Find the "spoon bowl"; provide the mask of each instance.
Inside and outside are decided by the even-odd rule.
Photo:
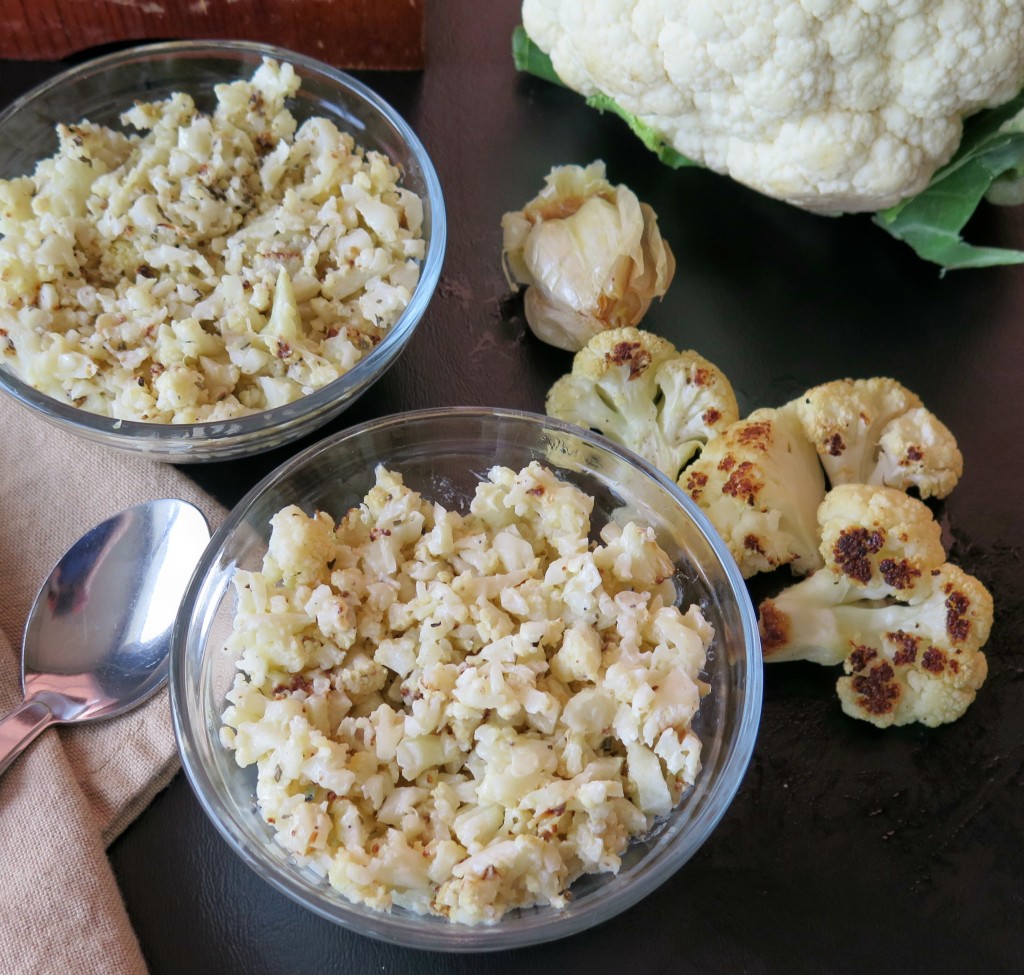
[[[24,635],[22,654],[23,703],[0,721],[0,774],[30,742],[50,724],[88,721],[117,716],[143,702],[166,683],[171,632],[186,585],[210,537],[206,521],[195,506],[177,499],[162,499],[134,506],[92,528],[60,558],[34,601]]]

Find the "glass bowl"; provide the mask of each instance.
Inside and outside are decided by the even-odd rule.
[[[441,187],[433,165],[419,139],[395,110],[359,81],[314,59],[271,46],[247,42],[183,41],[133,47],[78,65],[31,90],[0,113],[0,179],[31,174],[38,160],[54,154],[57,144],[54,125],[83,119],[117,128],[119,115],[137,100],[160,100],[179,90],[191,94],[200,108],[209,111],[214,105],[213,87],[224,82],[250,77],[265,55],[292,64],[303,85],[287,105],[299,122],[311,116],[324,116],[352,134],[359,146],[384,152],[403,170],[402,185],[423,200],[425,252],[418,284],[405,311],[377,347],[341,377],[293,403],[234,419],[216,422],[173,424],[119,420],[83,411],[49,397],[16,378],[0,361],[0,387],[43,419],[84,438],[124,451],[176,463],[225,460],[275,448],[306,434],[344,410],[390,367],[407,343],[425,311],[439,279],[446,242],[446,218]]]
[[[173,636],[170,687],[174,723],[184,769],[206,813],[237,854],[268,883],[316,913],[360,933],[416,948],[451,951],[503,950],[567,936],[608,919],[655,890],[696,852],[726,811],[740,784],[752,753],[760,715],[763,676],[755,614],[736,564],[703,515],[675,485],[631,452],[581,428],[530,413],[472,408],[452,408],[387,416],[333,435],[289,460],[250,491],[215,534],[191,581]],[[591,527],[599,530],[618,508],[652,526],[677,567],[676,583],[685,606],[697,601],[717,632],[704,677],[712,685],[693,726],[702,741],[702,770],[681,803],[645,838],[630,845],[618,874],[583,876],[573,884],[569,906],[515,910],[491,926],[465,926],[396,909],[389,914],[351,903],[313,873],[291,863],[255,807],[255,767],[241,769],[218,739],[225,693],[235,675],[234,659],[223,650],[236,604],[231,581],[235,568],[260,569],[267,548],[270,517],[285,505],[296,504],[310,513],[321,508],[338,519],[373,487],[376,464],[402,473],[406,484],[430,500],[464,511],[476,485],[496,463],[519,470],[535,459],[596,498]]]

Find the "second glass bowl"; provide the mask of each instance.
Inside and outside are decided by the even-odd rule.
[[[655,890],[697,851],[726,811],[740,784],[752,753],[760,714],[763,676],[755,614],[735,562],[698,509],[675,485],[639,458],[596,435],[546,417],[512,411],[456,408],[394,415],[334,435],[300,453],[262,481],[239,504],[215,534],[187,592],[174,637],[170,682],[173,714],[185,771],[207,814],[238,855],[273,886],[320,915],[363,934],[414,947],[450,951],[498,950],[560,938],[606,920]],[[494,464],[519,470],[535,459],[595,498],[592,532],[624,513],[652,526],[677,568],[675,580],[684,604],[698,603],[716,631],[704,678],[712,686],[693,726],[702,741],[702,769],[692,790],[650,836],[629,846],[619,873],[585,876],[573,883],[571,904],[561,910],[550,907],[513,911],[492,926],[467,927],[397,909],[385,914],[351,902],[318,877],[290,863],[255,806],[255,768],[241,769],[218,739],[225,694],[235,675],[234,661],[223,650],[234,612],[232,577],[236,569],[260,569],[267,546],[272,515],[292,503],[311,513],[319,508],[339,519],[372,488],[378,463],[402,474],[405,484],[431,501],[465,512],[476,486]]]

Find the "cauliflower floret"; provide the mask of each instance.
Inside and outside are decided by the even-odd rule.
[[[918,396],[891,378],[871,378],[863,380],[838,380],[812,388],[793,403],[806,435],[815,446],[832,487],[847,483],[882,484],[903,489],[916,488],[922,497],[946,497],[952,490],[962,473],[963,460],[952,433],[929,411],[924,408]]]
[[[561,481],[535,460],[519,473],[499,466],[488,471],[488,482],[480,485],[470,505],[470,513],[489,528],[503,528],[518,522],[520,534],[536,552],[556,552],[559,556],[567,557],[585,550],[593,499],[572,485]],[[496,559],[499,553],[492,552]]]
[[[867,645],[856,646],[844,660],[845,675],[837,681],[837,690],[843,710],[849,716],[866,720],[880,728],[917,722],[932,727],[958,720],[973,702],[987,675],[987,660],[984,653],[960,647],[945,648],[931,644],[926,638],[898,630],[883,634],[877,648]],[[973,587],[965,580],[960,580],[959,596],[983,602],[984,598],[977,590],[969,598],[965,592]]]
[[[458,864],[452,871],[452,878],[440,886],[434,900],[434,907],[455,922],[475,922],[482,918],[489,921],[497,921],[503,912],[497,905],[509,898],[518,905],[530,906],[536,903],[550,903],[557,907],[567,903],[563,893],[568,877],[568,870],[553,846],[535,837],[519,836],[493,845]]]
[[[817,512],[821,539],[820,550],[827,570],[836,584],[845,579],[859,584],[863,598],[907,597],[928,583],[928,573],[944,561],[944,550],[941,543],[941,530],[927,506],[892,489],[877,490],[870,486],[857,484],[834,489],[827,494]]]
[[[596,683],[599,679],[601,667],[601,638],[595,628],[582,622],[577,622],[566,628],[559,650],[551,657],[550,664],[552,673],[560,680],[567,684],[573,681],[585,680]]]
[[[814,211],[876,211],[920,191],[958,147],[964,118],[981,108],[1005,103],[1024,86],[1024,10],[1018,0],[976,0],[952,4],[936,0],[909,3],[799,3],[794,0],[708,0],[702,3],[649,4],[636,0],[584,5],[566,0],[524,0],[522,14],[525,31],[549,57],[562,82],[588,97],[605,96],[682,155],[771,196]]]
[[[745,578],[786,564],[801,575],[820,567],[816,512],[825,494],[824,476],[818,458],[807,440],[792,407],[756,409],[747,419],[735,422],[707,444],[699,459],[684,471],[679,483],[705,513],[727,544]]]
[[[594,551],[594,563],[600,571],[609,573],[611,577],[624,586],[654,594],[666,592],[661,588],[676,570],[672,561],[659,545],[654,530],[649,526],[641,526],[632,521],[622,527],[611,521],[601,532],[601,539],[605,544]],[[668,582],[668,594],[674,592]]]
[[[272,530],[263,570],[269,580],[305,583],[325,582],[329,576],[328,564],[333,561],[336,549],[333,519],[322,510],[310,517],[294,504],[277,512],[270,521]]]
[[[831,490],[821,505],[818,516],[822,537],[821,552],[826,564],[808,578],[763,601],[760,607],[763,655],[766,661],[809,659],[822,664],[838,664],[849,653],[851,641],[860,643],[876,630],[901,628],[909,631],[919,629],[930,615],[940,625],[928,628],[934,639],[941,641],[947,623],[939,581],[945,560],[939,526],[925,504],[894,489],[857,485],[843,485]]]
[[[663,297],[674,275],[675,261],[668,244],[661,238],[654,211],[625,186],[614,186],[605,179],[605,163],[598,161],[585,168],[577,166],[556,167],[546,178],[546,187],[520,211],[506,213],[502,218],[503,238],[502,259],[511,287],[527,286],[523,305],[529,327],[543,342],[575,352],[591,338],[609,328],[637,325],[655,297]]]
[[[636,328],[628,327],[601,332],[575,355],[571,373],[558,379],[547,394],[545,411],[550,415],[596,431],[635,451],[674,481],[691,458],[712,438],[740,417],[732,385],[717,367],[693,351],[677,351],[669,341]]]
[[[993,600],[981,582],[945,560],[938,527],[925,504],[892,488],[844,484],[831,490],[819,511],[825,567],[760,604],[759,621],[765,662],[808,660],[828,666],[844,662],[848,675],[838,685],[845,712],[883,726],[918,721],[932,725],[956,719],[970,705],[988,670],[981,649],[988,639],[993,619]]]

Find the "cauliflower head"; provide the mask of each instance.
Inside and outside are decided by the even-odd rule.
[[[562,0],[524,0],[521,19],[530,38],[548,55],[561,81],[583,95],[609,97],[685,156],[772,197],[818,212],[880,211],[920,191],[960,144],[963,119],[977,110],[1007,102],[1024,84],[1024,7],[1016,0],[883,0],[871,4],[829,0],[715,0],[673,4],[650,0],[599,0],[584,4]]]
[[[921,497],[944,498],[953,490],[963,471],[963,458],[952,433],[938,418],[924,407],[918,396],[894,379],[877,377],[863,380],[843,379],[815,386],[793,403],[806,435],[814,444],[832,486],[848,483],[887,485],[905,490],[915,487]]]
[[[805,574],[822,565],[818,549],[817,512],[825,494],[824,476],[816,453],[803,434],[795,413],[790,407],[757,409],[745,419],[729,425],[720,435],[709,441],[699,458],[684,471],[679,483],[706,515],[727,544],[745,578],[789,564],[796,573]]]
[[[593,338],[575,355],[571,372],[555,382],[546,397],[546,412],[552,416],[590,428],[640,454],[674,481],[686,464],[711,439],[738,419],[738,405],[730,382],[717,367],[692,350],[678,351],[669,341],[631,326],[602,332]]]
[[[993,620],[993,599],[981,582],[946,560],[938,525],[924,503],[893,488],[843,484],[831,490],[819,509],[823,568],[759,605],[759,624],[765,663],[804,660],[826,665],[843,664],[846,674],[836,685],[845,713],[883,727],[917,721],[930,726],[957,720],[972,703],[987,674],[987,661],[981,649],[988,640]]]

